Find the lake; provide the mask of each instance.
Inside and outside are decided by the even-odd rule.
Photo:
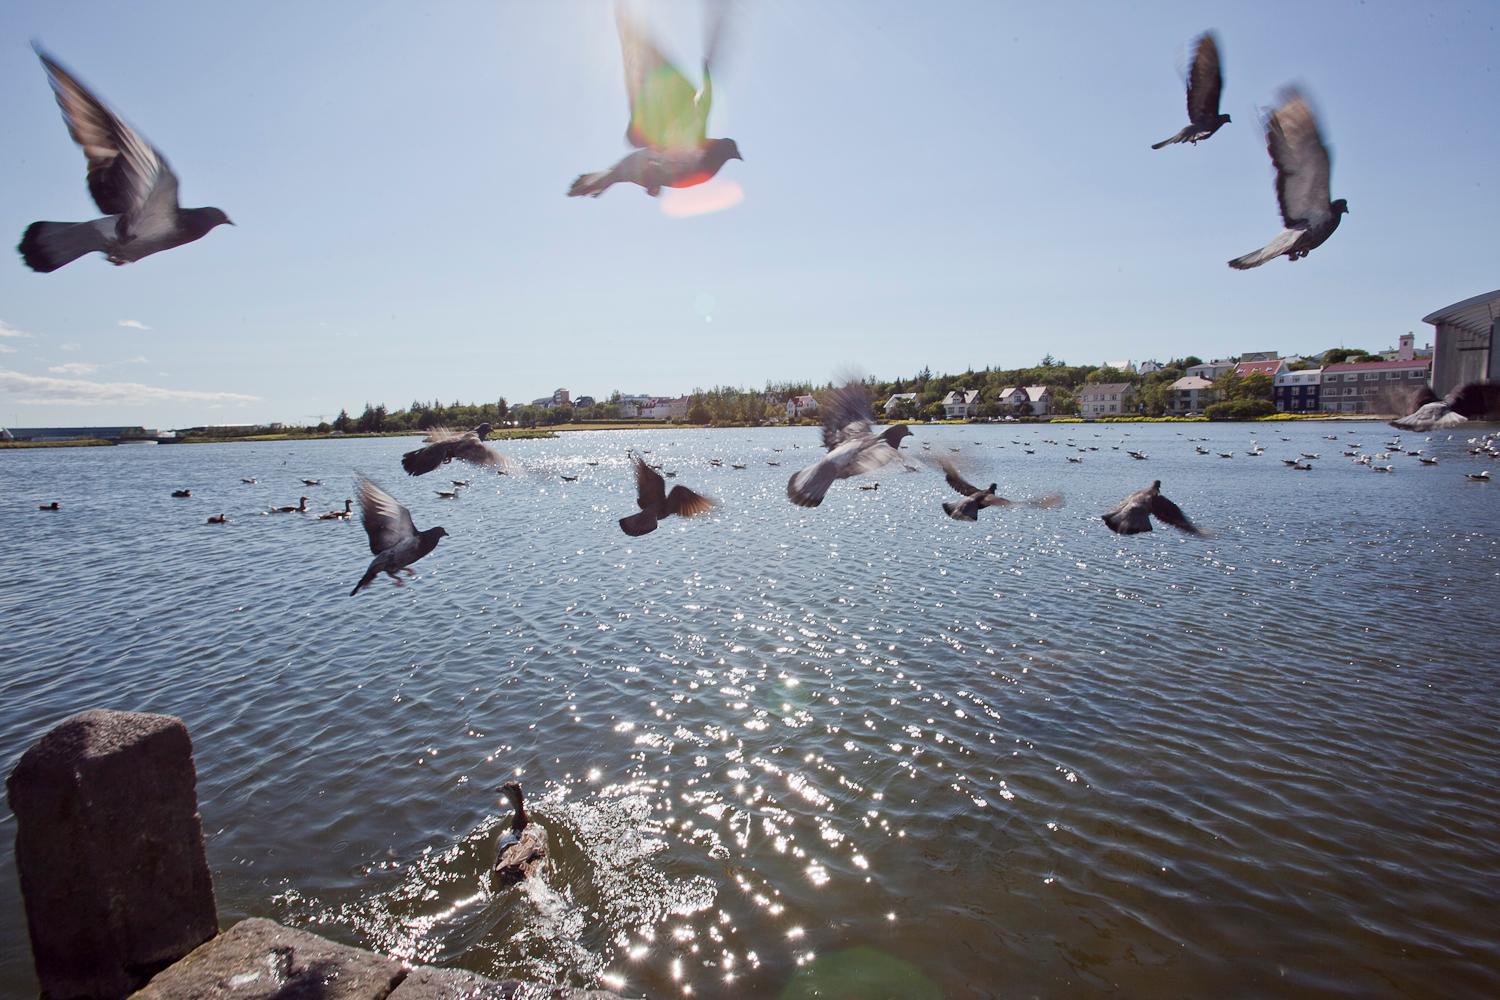
[[[915,458],[943,455],[1013,499],[1060,490],[1063,508],[985,510],[976,524],[945,519],[941,475],[884,469],[876,492],[839,482],[818,510],[787,503],[785,479],[818,448],[814,428],[589,432],[498,445],[523,467],[508,476],[457,466],[410,480],[397,462],[415,438],[1,452],[0,749],[8,772],[26,746],[64,716],[95,706],[182,717],[194,739],[202,816],[222,921],[260,915],[414,960],[653,996],[856,996],[861,975],[902,996],[1500,995],[1500,795],[1500,483],[1470,483],[1466,433],[1403,436],[1440,464],[1392,453],[1390,476],[1354,464],[1342,451],[1378,452],[1397,432],[1379,423],[918,426],[903,450]],[[357,468],[449,535],[400,590],[384,578],[350,599],[370,555],[359,524],[256,512],[309,495],[315,512],[342,507]],[[495,787],[518,775],[553,841],[548,880],[495,896],[484,885],[502,821]],[[713,514],[628,539],[615,522],[635,509],[627,448],[641,449],[721,504]],[[35,994],[8,812],[0,833],[0,994]],[[1212,536],[1110,534],[1097,515],[1152,479]],[[450,477],[474,480],[455,501],[434,496]],[[1321,454],[1307,473],[1281,463],[1304,452]]]

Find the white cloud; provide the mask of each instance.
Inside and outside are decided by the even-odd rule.
[[[34,334],[15,328],[3,320],[0,320],[0,338],[33,338]]]
[[[59,365],[51,366],[47,369],[50,373],[66,375],[85,375],[95,373],[101,366],[97,364],[87,363],[68,363]]]
[[[9,353],[16,353],[16,348],[1,344],[0,345],[0,354]]]
[[[0,368],[0,391],[14,395],[16,403],[40,405],[50,404],[65,405],[136,404],[155,402],[242,403],[259,401],[257,396],[228,392],[168,389],[129,382],[99,382],[28,375]]]
[[[59,345],[59,349],[68,352],[75,352],[79,350],[81,345],[75,342],[68,342]]]
[[[148,363],[148,359],[142,355],[138,355],[127,359],[122,363],[131,364],[144,364]]]
[[[149,326],[138,320],[130,319],[120,319],[117,324],[121,327],[144,331],[152,329]]]

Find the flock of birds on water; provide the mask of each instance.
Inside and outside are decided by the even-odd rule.
[[[98,251],[117,266],[198,240],[231,219],[219,207],[181,208],[177,177],[161,154],[38,46],[37,50],[72,138],[86,153],[88,190],[104,217],[81,223],[38,221],[27,228],[17,249],[29,268],[48,273]],[[580,175],[566,193],[596,198],[616,183],[634,183],[654,198],[663,187],[688,188],[713,178],[728,161],[742,159],[736,140],[706,136],[712,97],[711,71],[723,17],[713,20],[698,88],[667,59],[620,5],[616,9],[630,113],[625,139],[634,150],[608,169]],[[1284,229],[1262,248],[1229,261],[1233,269],[1255,268],[1279,256],[1300,260],[1329,239],[1349,207],[1344,199],[1330,199],[1330,156],[1309,103],[1296,88],[1286,88],[1263,122]],[[902,423],[877,433],[868,391],[860,382],[848,382],[824,404],[823,455],[788,479],[787,496],[800,507],[818,507],[834,482],[865,475],[901,458],[901,441],[912,432]],[[351,596],[385,573],[399,586],[413,564],[431,552],[447,533],[441,526],[417,530],[408,509],[362,474],[355,490],[373,558]],[[1232,119],[1219,111],[1223,83],[1217,40],[1207,32],[1197,40],[1187,80],[1188,125],[1151,148],[1205,141]],[[633,455],[638,511],[619,520],[626,535],[648,535],[666,516],[694,517],[712,510],[715,501],[681,484],[667,491],[663,472]],[[499,790],[514,810],[511,825],[499,840],[492,876],[497,885],[510,885],[540,870],[547,857],[546,830],[528,819],[520,786],[510,781]],[[1396,426],[1419,432],[1500,416],[1500,385],[1471,382],[1440,400],[1427,388]],[[402,456],[404,470],[415,477],[456,461],[506,470],[507,460],[485,442],[488,423],[467,431],[434,430],[424,446]],[[1124,535],[1152,530],[1152,518],[1192,534],[1202,533],[1154,481],[1101,517],[1111,530]],[[976,522],[981,509],[1015,504],[997,493],[997,483],[982,488],[967,481],[949,459],[935,462],[959,499],[941,504],[949,518]],[[1399,439],[1372,456],[1351,445],[1344,454],[1377,471],[1392,472],[1395,466],[1374,464],[1401,450]],[[1494,436],[1472,439],[1473,452],[1499,458]],[[352,518],[353,498],[317,517],[339,521]],[[1051,494],[1023,502],[1041,509],[1061,505],[1061,495]],[[309,513],[305,495],[297,503],[265,513]],[[1306,453],[1287,465],[1306,472],[1318,455]],[[469,481],[456,480],[438,496],[452,499]],[[1486,471],[1467,475],[1472,480],[1488,480]],[[40,510],[61,510],[56,500]],[[221,513],[208,523],[228,523]],[[1436,463],[1413,450],[1425,465]]]

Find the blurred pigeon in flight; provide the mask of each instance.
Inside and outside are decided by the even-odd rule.
[[[1471,420],[1490,421],[1500,420],[1500,382],[1475,381],[1457,387],[1440,401],[1430,387],[1424,385],[1418,392],[1410,405],[1412,412],[1406,416],[1391,422],[1393,427],[1420,432],[1450,428]]]
[[[1341,215],[1349,211],[1345,199],[1330,200],[1330,154],[1320,135],[1317,123],[1304,97],[1293,87],[1283,92],[1282,105],[1270,112],[1265,124],[1268,151],[1276,170],[1276,189],[1285,229],[1263,248],[1230,261],[1229,266],[1236,269],[1250,269],[1284,254],[1294,261],[1307,255],[1327,240],[1339,225]]]
[[[402,466],[408,474],[414,476],[426,474],[455,459],[481,466],[505,465],[508,461],[499,452],[483,443],[486,437],[493,429],[490,423],[482,423],[468,431],[459,431],[442,428],[432,428],[424,440],[428,442],[425,446],[406,453],[402,456]]]
[[[820,505],[833,482],[874,471],[896,458],[901,440],[912,433],[905,424],[892,425],[878,435],[873,432],[874,416],[867,387],[858,380],[850,381],[832,392],[824,407],[823,443],[828,452],[812,464],[792,476],[788,481],[787,494],[793,503],[806,508]]]
[[[713,508],[714,501],[682,485],[677,485],[668,493],[662,476],[647,465],[641,457],[634,456],[634,467],[640,512],[620,519],[619,523],[623,531],[629,536],[641,536],[656,530],[659,520],[671,515],[690,517],[705,513]]]
[[[90,194],[105,217],[84,223],[35,222],[26,229],[18,249],[27,265],[38,272],[51,272],[88,253],[101,251],[113,265],[121,265],[200,239],[219,224],[232,224],[223,210],[213,207],[182,209],[178,203],[178,180],[161,154],[111,112],[61,66],[37,48],[73,139],[83,148],[88,162],[87,180]]]
[[[723,23],[722,11],[713,21],[703,64],[703,86],[699,90],[665,58],[621,5],[617,5],[617,17],[631,117],[626,133],[627,142],[636,149],[608,170],[580,175],[573,183],[567,195],[597,197],[614,183],[629,182],[641,186],[654,198],[662,187],[688,188],[711,180],[729,159],[743,159],[733,139],[709,139],[706,132],[712,97],[711,67]]]
[[[432,551],[447,533],[443,526],[417,531],[407,508],[362,475],[356,478],[357,495],[361,506],[362,519],[374,558],[363,576],[350,593],[351,598],[383,572],[388,574],[398,586],[403,586],[398,571],[413,575],[410,565]]]
[[[996,494],[997,484],[992,482],[987,488],[979,488],[966,481],[951,462],[946,459],[939,459],[938,463],[944,471],[946,481],[955,491],[963,496],[964,500],[942,503],[943,509],[948,516],[956,520],[977,521],[979,511],[986,506],[1006,507],[1016,503]],[[1025,502],[1030,506],[1047,509],[1061,505],[1063,499],[1060,494],[1050,494]]]
[[[1186,142],[1193,144],[1210,137],[1224,124],[1230,123],[1230,116],[1219,112],[1222,83],[1219,55],[1214,35],[1210,32],[1199,37],[1187,84],[1187,105],[1189,124],[1172,137],[1152,145],[1151,149],[1160,149],[1170,144]]]
[[[1160,494],[1160,480],[1155,480],[1151,486],[1130,495],[1113,510],[1101,517],[1109,528],[1116,533],[1131,534],[1152,530],[1151,516],[1191,534],[1202,534],[1177,505]]]

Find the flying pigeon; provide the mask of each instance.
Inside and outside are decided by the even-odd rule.
[[[178,179],[160,153],[112,113],[61,66],[39,48],[37,53],[45,68],[73,140],[83,148],[88,162],[87,180],[90,194],[105,217],[83,223],[35,222],[26,229],[18,248],[26,264],[37,272],[51,272],[90,252],[103,252],[111,264],[121,265],[200,239],[218,225],[232,223],[222,210],[212,207],[183,209],[178,206]]]
[[[1210,31],[1198,38],[1193,62],[1187,82],[1187,109],[1190,123],[1173,136],[1152,145],[1151,149],[1160,149],[1171,144],[1187,142],[1193,144],[1210,137],[1224,124],[1230,123],[1230,116],[1219,112],[1222,82],[1219,54],[1214,36]]]
[[[390,576],[398,586],[403,586],[398,571],[413,575],[410,565],[432,551],[447,533],[441,526],[417,531],[407,508],[362,475],[356,478],[357,495],[361,506],[362,519],[374,558],[363,576],[350,593],[351,598],[383,572]]]
[[[493,429],[489,423],[482,423],[468,431],[457,431],[444,428],[432,428],[424,440],[429,443],[402,456],[402,466],[408,474],[414,476],[426,474],[455,459],[481,466],[504,465],[508,461],[501,454],[482,442]]]
[[[1393,426],[1401,429],[1422,432],[1438,429],[1452,428],[1469,420],[1500,421],[1500,382],[1475,381],[1460,385],[1440,401],[1429,386],[1421,387],[1412,402],[1410,414],[1391,422]]]
[[[823,409],[824,421],[822,440],[827,453],[812,464],[790,477],[787,488],[788,497],[798,506],[815,507],[821,504],[828,489],[834,481],[872,472],[896,458],[901,440],[912,433],[905,424],[892,425],[876,436],[873,431],[874,416],[866,386],[861,381],[850,381],[832,392]]]
[[[1265,124],[1268,151],[1276,170],[1276,189],[1285,228],[1265,247],[1230,261],[1229,266],[1236,269],[1250,269],[1284,254],[1294,261],[1307,255],[1327,240],[1339,225],[1340,216],[1349,210],[1345,199],[1330,200],[1330,158],[1314,117],[1303,96],[1292,87],[1282,94],[1282,104],[1268,115]]]
[[[942,503],[943,509],[948,516],[956,520],[977,521],[979,511],[987,506],[1003,507],[1012,506],[1015,502],[996,494],[997,484],[992,482],[987,488],[979,488],[966,481],[951,462],[939,458],[938,463],[944,471],[946,481],[955,491],[963,496],[964,500]],[[1027,502],[1029,506],[1052,508],[1060,505],[1063,499],[1060,494],[1051,494]]]
[[[705,513],[714,507],[714,501],[682,485],[677,485],[668,493],[662,476],[648,466],[640,456],[634,456],[634,464],[637,492],[637,502],[641,512],[619,519],[619,523],[623,531],[629,536],[641,536],[656,530],[659,520],[671,515],[690,517]]]
[[[579,175],[567,195],[597,197],[615,183],[628,182],[641,186],[654,198],[663,187],[685,188],[701,184],[714,177],[729,159],[743,159],[733,138],[709,139],[706,132],[712,97],[710,69],[723,19],[715,17],[703,64],[703,88],[697,89],[650,41],[621,5],[616,7],[630,111],[625,140],[636,149],[608,170]]]
[[[1102,519],[1113,532],[1124,534],[1152,531],[1151,516],[1191,534],[1202,534],[1177,505],[1160,494],[1160,480],[1155,480],[1151,486],[1130,495],[1109,513],[1102,515]]]

